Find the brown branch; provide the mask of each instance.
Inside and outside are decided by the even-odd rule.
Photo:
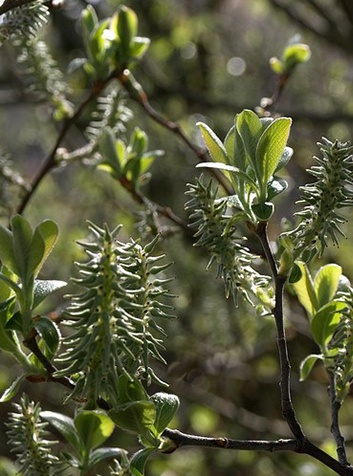
[[[298,441],[294,439],[281,439],[272,441],[266,440],[236,440],[223,437],[213,438],[187,434],[179,431],[180,430],[174,430],[167,428],[162,435],[172,440],[176,445],[175,449],[185,446],[193,446],[217,448],[251,451],[267,451],[271,452],[280,451],[298,451]]]
[[[36,333],[29,340],[24,341],[24,345],[35,355],[46,370],[48,374],[48,380],[59,383],[72,390],[76,387],[72,381],[66,377],[55,378],[52,376],[57,370],[50,362],[47,358],[42,352],[39,347],[36,340]]]
[[[156,122],[180,138],[196,155],[200,162],[207,162],[211,160],[206,150],[200,148],[191,141],[179,124],[163,117],[152,107],[146,94],[142,87],[132,76],[129,70],[126,69],[120,74],[119,79],[123,87],[128,93],[130,98],[139,104],[146,113],[150,117]],[[228,195],[234,195],[234,190],[230,183],[224,175],[218,171],[210,168],[210,172],[220,184]]]
[[[341,476],[353,476],[353,470],[343,465],[308,440],[286,439],[272,440],[234,440],[223,437],[213,438],[199,436],[183,433],[178,430],[165,429],[163,436],[171,440],[175,446],[167,449],[166,452],[170,453],[183,446],[192,446],[250,451],[263,451],[270,452],[287,451],[306,454],[321,462]]]
[[[267,234],[267,222],[260,222],[255,232],[259,239],[263,248],[265,255],[270,266],[273,278],[275,282],[275,307],[273,311],[277,332],[277,345],[279,354],[280,368],[280,381],[281,399],[282,413],[284,418],[288,424],[294,436],[300,441],[306,438],[296,417],[291,396],[291,368],[288,353],[287,342],[285,333],[283,311],[283,290],[286,278],[278,274],[278,268],[271,249]]]
[[[1,6],[0,9],[0,15],[5,13],[15,8],[23,6],[33,2],[36,0],[5,0]]]
[[[348,463],[345,448],[344,438],[341,433],[339,423],[339,411],[341,407],[341,403],[337,400],[336,391],[336,380],[334,372],[329,370],[328,372],[329,376],[329,385],[328,389],[329,393],[331,409],[331,432],[333,436],[336,443],[337,451],[338,458],[341,464],[348,466]]]
[[[76,121],[81,115],[87,106],[95,99],[96,99],[109,82],[113,79],[116,73],[114,73],[104,80],[97,83],[96,84],[87,97],[78,108],[73,116],[66,120],[58,137],[50,153],[44,161],[42,165],[30,186],[30,190],[24,196],[17,210],[17,214],[22,214],[37,188],[46,175],[59,164],[56,160],[56,153],[66,136],[68,132]]]

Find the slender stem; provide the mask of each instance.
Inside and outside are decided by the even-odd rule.
[[[249,451],[264,451],[269,452],[288,451],[310,455],[315,459],[321,462],[341,476],[353,476],[353,470],[337,461],[311,442],[305,438],[303,440],[293,439],[265,440],[234,440],[223,437],[213,438],[205,437],[183,433],[178,430],[172,430],[167,428],[162,435],[171,440],[176,445],[167,449],[166,452],[170,453],[183,446],[192,446]]]
[[[342,464],[347,466],[348,464],[345,448],[344,438],[341,433],[339,425],[339,411],[341,407],[341,403],[337,400],[336,389],[336,378],[334,372],[329,370],[328,372],[329,376],[329,385],[328,389],[329,393],[331,408],[331,421],[332,419],[331,428],[331,432],[334,438],[336,443],[338,459]]]
[[[151,105],[147,95],[140,84],[132,77],[129,70],[126,69],[120,74],[119,79],[123,87],[128,93],[130,98],[139,104],[146,113],[150,117],[156,122],[180,138],[188,147],[191,150],[195,153],[200,162],[208,162],[210,159],[206,150],[200,148],[190,140],[180,125],[177,123],[165,118],[156,111]],[[233,188],[230,183],[224,175],[218,171],[210,168],[210,171],[229,196],[234,193]]]
[[[176,445],[175,449],[184,446],[197,446],[228,449],[251,451],[267,451],[271,452],[280,451],[297,451],[298,443],[296,439],[262,440],[236,440],[223,437],[213,438],[187,434],[179,431],[180,430],[172,430],[167,428],[162,435],[172,440]]]
[[[283,290],[286,278],[278,274],[278,268],[271,249],[267,234],[267,222],[260,222],[256,230],[256,233],[260,241],[269,264],[275,283],[275,307],[273,311],[277,332],[277,345],[279,354],[280,368],[280,381],[281,399],[282,413],[284,418],[288,424],[294,436],[300,441],[306,438],[296,417],[291,395],[291,367],[288,354],[288,350],[284,324],[283,307]]]
[[[37,188],[41,182],[50,171],[57,166],[56,155],[58,149],[66,136],[68,132],[76,121],[81,115],[85,109],[93,100],[97,98],[100,93],[113,78],[115,74],[110,76],[103,81],[98,82],[87,97],[80,105],[73,116],[65,122],[59,135],[50,153],[44,161],[42,165],[30,186],[30,188],[24,196],[17,210],[17,214],[22,214]]]
[[[50,362],[42,352],[39,347],[36,340],[36,334],[33,334],[30,339],[24,341],[24,345],[36,356],[46,370],[49,376],[48,380],[56,382],[61,384],[72,390],[76,386],[68,378],[64,377],[56,378],[52,377],[52,374],[57,370]]]

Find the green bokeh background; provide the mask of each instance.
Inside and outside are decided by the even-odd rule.
[[[312,155],[320,153],[316,144],[322,135],[342,140],[351,139],[353,116],[353,40],[351,51],[304,28],[267,0],[133,0],[124,2],[138,13],[140,34],[151,38],[151,48],[134,73],[147,92],[154,107],[165,116],[178,121],[193,140],[202,145],[195,123],[200,120],[206,122],[223,138],[233,122],[235,114],[243,109],[257,107],[263,97],[272,96],[277,79],[269,66],[269,57],[280,55],[287,42],[297,34],[312,49],[312,58],[308,63],[297,68],[275,108],[277,112],[294,118],[289,144],[296,152],[285,172],[290,184],[289,190],[277,203],[277,210],[270,226],[270,236],[274,240],[280,231],[282,217],[292,219],[299,186],[310,179],[305,170],[312,164]],[[181,408],[173,424],[181,430],[204,435],[267,439],[291,436],[281,417],[274,324],[271,318],[260,318],[246,305],[235,308],[233,302],[225,300],[222,282],[215,280],[215,269],[205,272],[208,258],[203,250],[193,248],[191,239],[177,231],[161,240],[159,247],[175,263],[168,273],[176,277],[170,288],[179,296],[174,302],[179,319],[165,324],[169,335],[165,354],[170,366],[158,370],[170,384],[169,390],[181,398]],[[43,278],[68,280],[75,272],[73,261],[84,257],[74,241],[86,237],[86,220],[113,225],[124,223],[121,239],[139,236],[137,212],[144,211],[108,174],[86,165],[76,164],[55,171],[44,180],[26,210],[26,217],[34,224],[46,218],[56,219],[61,229],[58,243],[42,273]],[[35,101],[24,93],[25,84],[10,44],[4,44],[0,51],[0,147],[11,155],[15,168],[27,179],[31,178],[54,142],[57,128],[45,103]],[[153,458],[147,469],[147,476],[305,475],[322,476],[333,474],[303,455],[236,452],[185,448],[174,453]],[[317,349],[310,336],[305,314],[294,298],[288,297],[285,306],[289,348],[293,371],[293,396],[298,415],[308,436],[321,442],[324,449],[334,455],[335,451],[329,431],[330,413],[326,388],[328,383],[324,370],[318,365],[306,383],[299,383],[298,370],[301,359]],[[184,209],[186,184],[200,173],[195,169],[196,157],[175,137],[145,116],[135,104],[127,102],[136,115],[128,128],[137,125],[149,133],[150,149],[165,149],[165,155],[152,166],[152,180],[144,189],[145,195],[162,205],[169,206],[186,220]],[[53,13],[51,21],[43,33],[64,72],[72,59],[83,55],[78,17],[86,2],[69,2]],[[60,411],[65,389],[55,384],[26,384],[22,388],[46,410]],[[347,226],[345,238],[339,249],[331,247],[319,264],[334,261],[343,266],[346,275],[353,279],[352,227]],[[342,429],[347,441],[348,453],[353,458],[353,399],[349,394],[342,410]],[[11,358],[3,354],[0,358],[0,392],[22,371]],[[317,1],[349,36],[349,23],[338,0]],[[326,31],[317,13],[304,1],[288,1],[290,8],[296,8],[320,31]],[[83,145],[82,131],[90,119],[90,110],[79,121],[64,145],[70,150]],[[134,451],[140,446],[133,436],[117,430],[108,442]],[[78,71],[68,78],[77,95],[73,99],[78,101],[90,84]],[[0,442],[0,476],[15,474],[4,458],[11,458],[3,437]],[[101,18],[111,14],[120,1],[99,1],[94,4]],[[66,306],[62,291],[41,311],[58,313]],[[5,431],[4,422],[12,404],[1,404],[0,409],[0,434]],[[8,218],[3,200],[1,221],[6,224]],[[73,416],[74,405],[69,404],[64,411]],[[11,203],[15,205],[18,199],[10,195]],[[258,246],[255,240],[251,245],[255,250]],[[162,218],[162,225],[171,225]],[[161,390],[155,386],[150,392]]]

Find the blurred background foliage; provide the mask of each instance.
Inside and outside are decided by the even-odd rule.
[[[331,139],[350,140],[353,120],[353,9],[350,0],[148,0],[132,0],[124,2],[138,13],[140,34],[151,38],[151,48],[133,73],[148,93],[152,105],[165,116],[179,122],[196,142],[203,144],[195,123],[201,120],[211,126],[223,138],[234,120],[234,115],[245,107],[253,109],[259,106],[262,98],[272,96],[278,79],[268,64],[272,56],[280,56],[288,41],[297,36],[311,47],[312,57],[308,64],[298,67],[273,111],[294,118],[289,145],[294,148],[294,156],[285,172],[291,186],[279,204],[270,231],[273,240],[278,235],[282,216],[292,219],[299,185],[311,180],[305,170],[312,162],[312,154],[318,154],[316,143],[323,135]],[[182,403],[174,425],[186,432],[242,438],[289,437],[289,432],[281,417],[278,382],[278,367],[274,325],[271,318],[260,318],[246,305],[235,308],[233,302],[224,298],[223,284],[215,279],[215,269],[205,272],[208,258],[202,250],[193,248],[191,238],[162,216],[159,223],[164,233],[159,247],[175,262],[171,272],[176,278],[170,287],[179,297],[174,301],[179,320],[166,323],[168,334],[166,357],[170,365],[158,373],[170,383],[170,391],[178,395]],[[56,219],[61,229],[59,241],[43,272],[44,278],[65,280],[76,272],[73,261],[83,256],[74,241],[85,236],[85,219],[112,226],[123,222],[122,238],[144,236],[152,233],[151,218],[118,183],[105,173],[84,164],[72,164],[46,177],[26,210],[26,215],[34,224],[45,218]],[[27,180],[31,179],[55,140],[57,129],[47,105],[34,94],[26,93],[26,80],[16,62],[13,48],[5,42],[0,53],[0,146],[7,161]],[[148,465],[148,476],[275,475],[294,474],[322,476],[332,474],[304,456],[288,454],[262,454],[195,449],[182,449],[171,455],[159,456]],[[310,338],[306,317],[298,302],[289,296],[286,302],[287,329],[292,363],[294,400],[299,418],[310,438],[322,441],[326,450],[334,455],[335,451],[329,432],[330,416],[326,388],[328,381],[319,364],[308,381],[299,384],[298,371],[300,361],[309,353],[318,351]],[[127,101],[135,116],[128,127],[128,132],[137,124],[150,135],[150,149],[165,149],[165,155],[154,162],[151,182],[143,188],[145,195],[187,219],[184,209],[186,184],[200,174],[195,169],[196,157],[175,137],[145,116],[139,106]],[[87,2],[69,0],[52,12],[50,25],[43,33],[64,72],[74,57],[81,57],[83,48],[78,19]],[[65,390],[54,384],[27,384],[23,388],[46,410],[62,411],[60,406]],[[325,263],[334,260],[344,268],[344,273],[353,279],[353,228],[347,227],[347,238],[338,249],[330,248],[325,257]],[[14,175],[12,186],[5,186],[0,172],[0,209],[3,223],[7,222],[9,211],[18,202],[19,178]],[[352,396],[348,396],[342,410],[343,432],[348,443],[348,454],[353,457]],[[4,390],[21,369],[3,354],[0,363],[0,391]],[[88,110],[69,135],[64,146],[70,150],[84,145],[82,132],[91,118]],[[79,93],[72,99],[78,102],[90,85],[82,71],[67,75],[71,88]],[[14,475],[6,443],[3,437],[0,442],[0,476]],[[101,18],[111,14],[121,2],[117,0],[99,0],[93,3]],[[134,450],[139,446],[132,436],[116,431],[110,443]],[[42,310],[58,317],[65,304],[61,293],[53,299],[50,308]],[[5,431],[4,422],[11,405],[3,403],[0,407],[0,433]],[[255,241],[250,247],[258,249]]]

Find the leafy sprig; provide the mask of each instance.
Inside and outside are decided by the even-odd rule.
[[[14,404],[17,412],[10,413],[7,432],[8,442],[12,452],[16,453],[17,459],[16,463],[19,465],[19,471],[25,476],[54,476],[62,474],[63,470],[59,458],[54,455],[52,447],[58,442],[47,440],[48,431],[46,431],[47,423],[43,422],[40,416],[41,409],[38,403],[31,402],[27,395],[23,394],[19,404]]]
[[[295,214],[300,217],[300,223],[295,229],[282,235],[282,243],[294,259],[301,259],[308,263],[316,257],[320,257],[327,245],[330,238],[334,244],[338,245],[338,235],[345,236],[340,226],[348,221],[341,213],[342,209],[353,205],[353,193],[352,189],[353,181],[351,176],[353,169],[353,147],[348,143],[342,143],[338,141],[332,142],[322,137],[321,149],[322,157],[315,157],[317,164],[311,167],[308,171],[317,180],[300,188],[302,195],[298,203],[302,205],[303,209]]]
[[[239,216],[235,215],[227,215],[228,199],[218,199],[217,190],[212,185],[212,180],[206,186],[201,179],[196,179],[196,184],[189,184],[189,189],[186,193],[191,197],[184,207],[192,212],[190,216],[191,226],[197,229],[195,235],[198,239],[194,246],[203,246],[208,250],[211,256],[207,269],[216,261],[218,267],[217,274],[224,281],[226,297],[232,296],[237,305],[240,295],[247,301],[254,306],[259,305],[257,309],[260,314],[272,308],[272,290],[270,286],[270,277],[260,274],[252,267],[253,261],[257,258],[244,244],[245,238],[238,234],[237,223]]]
[[[162,341],[158,336],[165,335],[163,329],[155,322],[156,318],[169,318],[174,316],[170,314],[171,307],[162,303],[161,298],[171,295],[163,286],[171,280],[155,277],[170,265],[156,265],[164,256],[151,256],[158,239],[143,247],[138,243],[132,240],[127,243],[117,242],[117,236],[120,226],[111,232],[107,227],[101,228],[91,224],[89,229],[95,234],[95,242],[89,243],[79,242],[91,259],[88,263],[77,263],[82,277],[73,281],[85,290],[71,297],[71,305],[67,311],[66,324],[74,329],[74,333],[63,341],[67,350],[58,360],[67,366],[58,372],[57,376],[78,374],[75,389],[70,398],[79,395],[87,399],[87,407],[94,407],[99,396],[103,396],[113,403],[119,400],[119,375],[125,375],[129,380],[145,378],[149,383],[153,379],[162,384],[150,366],[150,358],[165,362],[160,352],[163,348]]]

